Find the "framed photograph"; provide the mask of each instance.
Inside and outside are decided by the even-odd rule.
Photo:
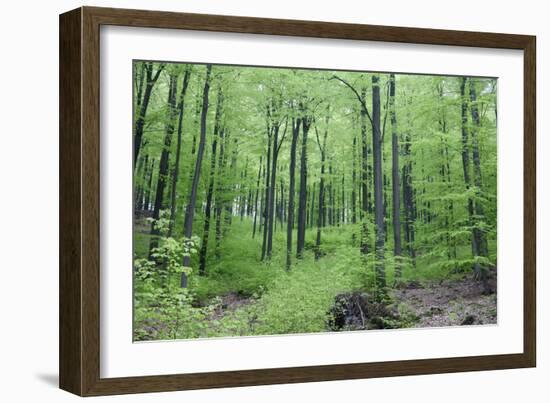
[[[535,156],[535,36],[83,7],[60,15],[60,388],[84,396],[532,367],[536,364],[535,281]]]

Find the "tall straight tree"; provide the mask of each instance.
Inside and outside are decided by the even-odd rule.
[[[282,122],[281,110],[282,104],[282,100],[273,99],[271,102],[271,110],[270,115],[271,119],[272,137],[273,144],[272,147],[271,176],[269,186],[270,190],[268,200],[267,211],[268,215],[267,220],[267,246],[266,255],[267,259],[270,259],[272,254],[273,234],[274,228],[274,208],[277,167],[277,163],[280,149],[284,141],[286,134],[286,123],[280,142],[279,139],[279,133]]]
[[[266,169],[265,184],[265,193],[264,204],[262,214],[264,223],[261,256],[262,261],[266,258],[268,234],[269,230],[269,207],[272,189],[270,185],[271,177],[271,169],[272,147],[273,127],[271,124],[271,113],[269,105],[266,105],[266,122],[267,144]]]
[[[397,127],[397,122],[395,102],[395,74],[390,74],[389,102],[392,139],[392,218],[394,245],[395,267],[395,277],[399,279],[402,275],[400,258],[402,253],[401,246],[401,230],[400,207],[400,191],[399,168],[399,149]]]
[[[216,162],[217,145],[220,128],[220,124],[222,117],[223,109],[223,92],[220,84],[218,92],[215,116],[214,130],[213,134],[210,167],[209,181],[206,198],[203,234],[199,256],[199,275],[204,275],[206,271],[206,260],[208,249],[212,202],[214,190],[216,167]]]
[[[160,64],[155,72],[153,62],[144,62],[145,75],[146,79],[145,88],[143,92],[143,98],[138,100],[137,106],[139,107],[139,112],[138,112],[134,127],[134,165],[136,164],[142,143],[142,140],[146,116],[153,88],[165,66],[164,64]]]
[[[307,169],[308,159],[307,154],[308,134],[312,121],[312,116],[307,113],[303,104],[302,105],[301,109],[303,113],[302,119],[302,138],[300,162],[300,185],[299,192],[297,237],[297,250],[296,254],[297,258],[302,258],[305,245],[305,236],[307,207],[307,178],[308,174]]]
[[[183,121],[185,105],[185,98],[188,86],[192,68],[190,64],[185,70],[182,87],[179,97],[177,109],[179,114],[178,118],[177,141],[175,153],[175,161],[172,172],[172,179],[170,203],[170,217],[168,235],[170,238],[174,229],[176,212],[176,189],[178,180],[180,165],[181,149],[183,130]]]
[[[485,213],[481,202],[482,196],[482,179],[479,144],[479,128],[481,127],[481,123],[476,92],[475,81],[470,77],[469,82],[470,108],[471,115],[473,124],[471,132],[472,144],[472,154],[474,178],[474,182],[476,189],[475,213],[479,220],[484,219]],[[479,248],[480,255],[486,257],[488,254],[488,249],[486,236],[485,232],[482,228],[478,228]]]
[[[172,138],[174,131],[174,123],[176,112],[176,96],[178,80],[177,73],[173,72],[169,75],[169,86],[167,106],[167,117],[165,127],[165,134],[163,146],[160,159],[153,213],[153,221],[151,225],[151,238],[149,246],[149,258],[152,259],[152,254],[154,250],[158,245],[158,237],[160,233],[158,226],[158,221],[160,217],[160,212],[163,207],[163,200],[165,187],[168,179],[169,160]]]
[[[411,151],[412,141],[409,127],[405,132],[403,138],[403,146],[402,146],[404,161],[402,169],[402,187],[404,210],[404,233],[407,250],[412,262],[413,267],[416,265],[415,234],[415,225],[416,211],[412,175],[412,153]],[[411,127],[411,122],[409,118],[407,126]],[[411,103],[409,98],[406,103]]]
[[[375,241],[375,252],[376,256],[375,263],[375,269],[377,290],[377,294],[381,296],[385,294],[386,282],[385,274],[384,255],[385,234],[384,231],[384,217],[382,171],[382,142],[380,126],[380,87],[378,75],[372,75],[372,126],[373,148],[374,193],[376,234]]]
[[[468,124],[468,101],[466,93],[467,77],[462,77],[460,82],[461,106],[461,117],[462,123],[461,127],[462,131],[462,157],[464,180],[468,195],[467,207],[469,218],[469,223],[472,231],[471,240],[472,255],[474,260],[473,265],[474,274],[480,279],[482,275],[482,268],[477,259],[480,254],[480,236],[477,221],[475,216],[474,201],[470,193],[472,185],[470,173],[471,172],[470,151],[470,146]]]
[[[368,160],[369,156],[369,152],[367,134],[367,117],[369,116],[366,104],[366,87],[361,87],[361,95],[358,96],[361,104],[360,115],[361,139],[361,154],[361,193],[362,196],[361,201],[362,220],[361,229],[361,239],[360,248],[363,255],[366,255],[369,251],[368,223],[367,219],[370,210],[369,205],[369,164]]]
[[[320,247],[321,243],[321,229],[323,225],[323,219],[325,212],[325,197],[324,193],[325,189],[324,183],[325,169],[326,149],[326,145],[328,134],[328,129],[330,113],[330,107],[327,107],[327,114],[325,118],[325,128],[322,140],[320,139],[317,127],[315,125],[315,130],[316,138],[320,153],[320,173],[318,198],[318,208],[317,229],[315,249],[315,260],[319,259],[321,255]]]
[[[184,235],[187,239],[192,237],[194,215],[197,199],[198,186],[200,178],[202,162],[206,143],[206,131],[207,117],[209,102],[209,94],[211,77],[212,65],[208,64],[206,67],[206,72],[202,99],[202,107],[200,125],[200,138],[198,147],[195,167],[189,195],[189,200],[186,208],[184,220]],[[185,272],[182,272],[180,284],[182,288],[187,288],[187,276]],[[190,257],[187,253],[183,258],[183,267],[190,267]]]
[[[360,249],[362,254],[365,255],[369,252],[368,225],[367,218],[370,212],[369,193],[368,185],[370,182],[370,176],[369,172],[370,168],[368,161],[369,150],[367,136],[367,117],[373,127],[374,125],[373,119],[370,115],[366,100],[366,92],[367,90],[365,85],[361,85],[360,92],[353,86],[345,80],[337,76],[332,76],[341,82],[353,92],[360,104],[360,115],[361,137],[362,142],[361,147],[361,170],[360,174],[361,186],[361,238]],[[378,92],[378,108],[379,106],[379,90]],[[378,127],[381,125],[378,120]]]
[[[225,149],[225,144],[227,139],[225,135],[225,131],[223,127],[219,135],[220,150],[218,159],[217,174],[218,182],[216,186],[217,188],[215,194],[215,241],[216,239],[215,248],[215,255],[218,261],[221,257],[222,226],[222,214],[225,201],[223,193],[225,193],[225,185],[223,175],[226,160]]]
[[[152,190],[153,188],[153,179],[155,164],[155,159],[153,158],[151,162],[151,165],[148,171],[148,175],[147,186],[145,191],[143,205],[143,209],[149,211],[151,206],[150,206]]]
[[[262,175],[262,170],[263,166],[262,163],[263,155],[260,155],[260,156],[257,181],[256,182],[256,186],[254,199],[253,212],[254,217],[253,220],[253,225],[252,238],[254,238],[256,233],[257,222],[258,210],[258,203],[260,188],[260,182]]]
[[[292,135],[290,149],[289,178],[288,210],[287,217],[287,227],[286,250],[286,269],[289,270],[291,265],[292,243],[293,230],[294,226],[295,194],[295,182],[296,160],[296,152],[301,122],[301,118],[292,117],[291,123],[292,127]]]

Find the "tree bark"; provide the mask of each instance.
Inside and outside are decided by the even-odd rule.
[[[139,104],[139,110],[134,128],[134,167],[135,165],[141,148],[145,119],[149,104],[153,88],[165,66],[164,64],[159,65],[157,71],[153,74],[153,62],[145,62],[146,78],[146,83],[142,101]]]
[[[179,174],[181,149],[183,130],[183,120],[185,105],[185,98],[191,73],[191,69],[189,66],[185,71],[182,87],[179,98],[178,105],[178,111],[179,115],[178,120],[177,141],[174,167],[172,171],[172,179],[170,209],[170,218],[168,236],[172,236],[173,230],[175,225],[176,207],[176,190]]]
[[[286,260],[286,269],[289,270],[291,265],[292,241],[294,222],[294,217],[295,181],[296,159],[297,140],[298,140],[301,122],[301,119],[292,118],[292,136],[290,150],[289,177],[288,205],[287,222],[287,237]]]
[[[367,131],[367,117],[368,111],[366,107],[366,86],[361,89],[360,101],[361,101],[360,119],[362,146],[361,171],[361,209],[362,213],[361,216],[362,220],[361,231],[361,241],[360,246],[361,252],[364,256],[369,253],[368,216],[370,211],[369,204],[369,191],[368,187],[369,181],[369,171],[368,156],[369,152],[368,148]]]
[[[157,224],[160,217],[160,212],[163,207],[163,201],[165,186],[168,178],[169,158],[172,138],[174,131],[174,123],[176,111],[175,107],[178,78],[176,74],[171,74],[170,77],[168,99],[167,105],[168,109],[163,148],[161,154],[159,166],[155,199],[153,213],[153,221],[151,225],[151,237],[149,247],[149,260],[152,260],[152,253],[154,249],[158,247],[158,238],[160,234]]]
[[[352,160],[352,179],[351,202],[351,220],[352,224],[356,224],[357,220],[356,212],[357,196],[356,190],[357,180],[356,168],[357,162],[356,163],[357,145],[357,139],[354,134],[353,140],[352,155],[353,153]]]
[[[395,278],[401,278],[402,272],[401,264],[400,260],[402,252],[401,243],[401,230],[400,207],[400,193],[399,170],[399,149],[397,129],[397,122],[395,102],[395,74],[390,74],[390,82],[389,97],[390,117],[392,132],[392,214],[394,244],[395,268]]]
[[[261,154],[260,156],[258,172],[258,178],[257,178],[255,194],[254,199],[253,212],[254,216],[253,221],[253,227],[252,238],[254,238],[256,233],[257,220],[258,210],[258,201],[260,189],[260,182],[262,175],[262,161],[263,157]]]
[[[206,68],[206,74],[203,95],[200,128],[200,137],[194,173],[190,191],[189,200],[186,209],[184,220],[184,236],[187,238],[191,238],[193,229],[193,221],[197,198],[197,194],[201,171],[202,162],[206,140],[206,131],[207,115],[209,103],[208,102],[211,76],[212,65],[208,64]],[[181,288],[187,288],[187,275],[183,272],[181,276]],[[183,259],[183,267],[190,267],[190,256],[186,255]]]
[[[325,204],[324,200],[325,196],[325,188],[324,184],[326,151],[326,143],[328,135],[329,111],[328,109],[325,119],[325,129],[322,141],[319,137],[316,126],[315,128],[316,138],[320,153],[320,176],[318,196],[318,211],[317,228],[315,250],[315,259],[318,260],[321,256],[321,251],[320,249],[322,232],[321,229],[323,225],[325,210]]]
[[[225,201],[222,197],[222,193],[224,193],[225,187],[223,175],[225,162],[225,145],[226,141],[225,130],[222,126],[219,136],[220,150],[218,160],[218,169],[217,178],[218,182],[215,196],[215,234],[216,232],[215,241],[216,239],[215,248],[215,256],[218,261],[221,257],[221,243],[223,231],[222,230],[222,219],[223,205]]]
[[[275,195],[276,179],[277,167],[278,153],[279,149],[278,145],[279,125],[273,121],[272,125],[273,129],[272,139],[273,143],[272,148],[271,171],[271,175],[269,187],[270,190],[268,195],[267,212],[267,245],[266,256],[268,260],[271,258],[272,253],[272,249],[274,225],[274,207]]]
[[[469,144],[468,117],[468,104],[465,91],[467,82],[467,78],[463,77],[460,84],[461,101],[462,139],[462,156],[464,180],[467,192],[469,192],[471,188]],[[479,238],[477,228],[476,230],[477,225],[475,217],[474,204],[472,197],[468,197],[468,204],[467,206],[469,218],[469,223],[472,230],[471,242],[472,252],[474,259],[473,269],[476,276],[481,277],[481,267],[475,259],[480,256],[479,249]]]
[[[373,145],[374,184],[376,238],[375,243],[376,255],[375,266],[377,293],[380,296],[385,294],[386,283],[384,261],[384,243],[385,239],[384,228],[384,218],[382,184],[382,145],[380,127],[380,96],[379,77],[373,74],[372,79],[372,123]]]
[[[306,216],[307,214],[306,204],[307,198],[307,165],[308,161],[307,154],[307,147],[308,133],[312,119],[310,116],[302,116],[302,141],[301,148],[300,171],[300,184],[299,193],[298,216],[297,247],[297,252],[296,254],[297,258],[302,258],[305,245]]]
[[[482,176],[480,158],[478,134],[481,124],[479,112],[477,104],[477,98],[475,86],[475,83],[470,77],[469,82],[470,108],[472,119],[474,125],[471,132],[473,165],[474,179],[474,183],[476,187],[476,191],[477,199],[475,203],[475,213],[478,221],[479,220],[483,219],[485,215],[482,203],[480,201],[482,194]],[[479,251],[481,256],[488,256],[488,249],[486,235],[485,231],[481,228],[477,228],[478,233]]]
[[[264,222],[263,235],[261,258],[262,262],[266,257],[267,247],[267,243],[269,227],[269,208],[271,197],[271,190],[270,186],[271,174],[271,164],[272,142],[273,129],[271,125],[270,118],[271,120],[270,114],[269,107],[267,107],[266,117],[267,121],[267,143],[268,147],[267,149],[266,166],[267,168],[265,182],[265,187],[264,210],[262,213]]]
[[[150,169],[149,167],[148,174],[148,178],[147,187],[145,191],[143,205],[143,209],[146,210],[150,210],[150,206],[152,190],[153,180],[154,171],[155,163],[155,159],[152,159]]]
[[[214,131],[213,135],[210,168],[209,180],[206,198],[205,212],[203,234],[199,256],[199,275],[204,275],[206,272],[206,259],[208,250],[208,246],[210,227],[212,201],[214,190],[216,167],[217,142],[220,129],[220,123],[222,114],[223,100],[223,93],[221,87],[219,87],[215,117]]]

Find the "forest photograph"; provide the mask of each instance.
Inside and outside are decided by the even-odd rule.
[[[497,319],[497,78],[186,63],[135,60],[132,67],[133,105],[133,342],[145,341],[435,327],[496,325]]]

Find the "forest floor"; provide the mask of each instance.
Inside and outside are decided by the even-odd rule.
[[[496,299],[498,294],[483,295],[483,289],[481,283],[471,278],[467,278],[460,280],[444,280],[425,285],[413,282],[403,288],[393,291],[393,297],[397,303],[404,303],[418,319],[414,327],[438,327],[464,325],[496,324],[497,316]]]
[[[413,281],[391,292],[393,304],[398,305],[407,310],[408,314],[416,318],[415,322],[411,327],[415,328],[497,324],[497,313],[496,304],[497,294],[484,295],[482,286],[480,282],[469,277],[458,280],[445,280],[422,284]],[[258,299],[231,292],[219,297],[217,308],[212,313],[209,320],[216,321],[233,316],[241,309],[246,309],[257,303]]]
[[[195,276],[189,281],[193,307],[187,307],[184,315],[196,318],[174,335],[170,330],[170,319],[163,317],[156,304],[142,308],[140,319],[135,325],[136,340],[153,340],[173,338],[197,338],[310,333],[381,328],[361,326],[334,329],[330,322],[339,298],[353,297],[349,301],[365,300],[372,304],[371,294],[364,284],[370,280],[365,275],[364,263],[355,246],[349,244],[350,234],[340,229],[323,233],[327,254],[321,259],[315,261],[313,252],[307,248],[303,260],[295,259],[290,271],[284,270],[285,255],[284,250],[285,235],[283,231],[276,232],[274,242],[278,247],[270,263],[261,262],[258,252],[261,247],[261,238],[249,239],[250,222],[234,221],[232,231],[235,235],[226,239],[221,248],[222,261],[217,262],[215,256],[210,256],[207,276]],[[414,328],[496,324],[497,314],[496,293],[484,296],[481,282],[474,280],[470,272],[450,272],[432,269],[430,259],[418,258],[416,267],[403,271],[403,284],[389,290],[390,300],[375,307],[388,311],[382,320],[382,328]],[[135,228],[134,246],[138,257],[145,258],[149,247],[148,222],[140,219]],[[393,284],[392,264],[387,265],[388,284]],[[460,256],[467,255],[469,247],[459,248]],[[314,231],[308,231],[305,238],[314,239]],[[376,319],[376,312],[369,316]],[[354,315],[347,312],[348,319]],[[496,270],[492,278],[496,281]]]

